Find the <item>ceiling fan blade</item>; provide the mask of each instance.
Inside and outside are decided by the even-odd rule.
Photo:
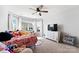
[[[38,14],[41,16],[41,13]]]
[[[28,8],[35,11],[36,11],[36,10],[32,8]]]
[[[43,7],[43,5],[41,5],[37,8],[42,9]]]
[[[36,13],[38,12],[36,12],[31,14],[34,15]]]
[[[39,11],[42,12],[48,13],[48,11]]]

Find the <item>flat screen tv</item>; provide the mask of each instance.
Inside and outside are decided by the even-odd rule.
[[[57,24],[49,24],[48,27],[48,31],[58,31],[58,29]]]

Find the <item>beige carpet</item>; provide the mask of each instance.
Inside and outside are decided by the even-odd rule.
[[[47,39],[41,39],[43,40],[39,40],[42,42],[38,45],[37,45],[34,52],[37,53],[78,53],[79,52],[79,48],[65,44],[57,43]]]

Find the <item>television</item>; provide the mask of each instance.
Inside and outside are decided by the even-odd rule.
[[[48,24],[48,31],[58,31],[58,25],[56,24]]]

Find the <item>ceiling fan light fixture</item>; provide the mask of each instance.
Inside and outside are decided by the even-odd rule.
[[[44,6],[42,5],[41,5],[38,7],[34,9],[32,8],[29,9],[36,11],[36,12],[31,15],[35,15],[33,14],[38,13],[40,17],[42,14],[40,13],[48,13],[48,11],[46,10],[42,10]]]
[[[41,15],[41,13],[39,12],[40,17]]]

